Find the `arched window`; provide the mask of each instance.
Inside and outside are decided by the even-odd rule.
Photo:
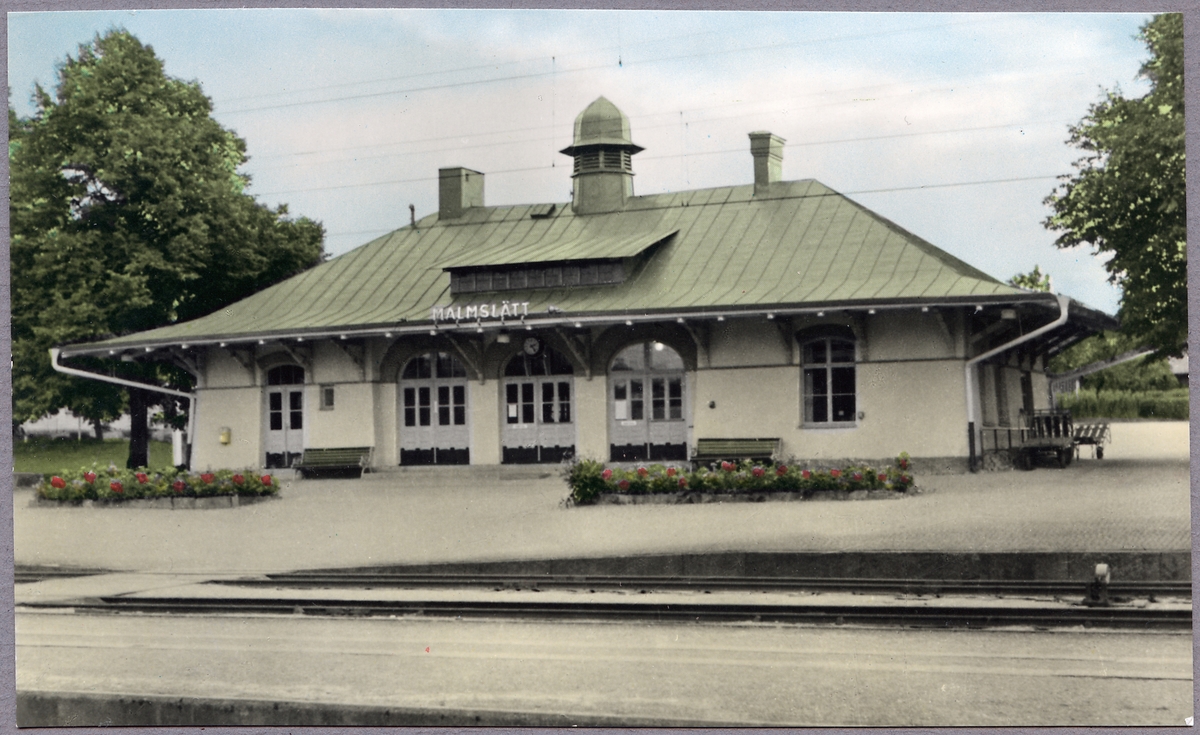
[[[805,424],[819,425],[855,422],[857,413],[856,405],[855,342],[845,336],[831,336],[813,337],[803,341],[803,420]]]
[[[559,375],[573,375],[574,369],[571,363],[563,354],[552,348],[545,347],[539,354],[532,356],[521,353],[513,357],[507,364],[504,373],[506,377],[517,377]]]
[[[304,369],[299,366],[290,364],[283,365],[270,369],[267,374],[267,381],[268,385],[285,385],[302,384],[305,382],[304,375]]]
[[[462,363],[452,355],[442,352],[415,355],[405,366],[401,378],[406,381],[430,379],[434,382],[402,386],[402,396],[404,427],[430,426],[434,421],[441,426],[464,426],[466,422],[466,382],[458,381],[444,383],[434,379],[466,378],[466,371]]]

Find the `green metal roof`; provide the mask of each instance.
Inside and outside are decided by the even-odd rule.
[[[395,326],[430,323],[432,307],[494,302],[528,302],[529,314],[545,314],[550,306],[571,316],[641,314],[858,303],[908,303],[1033,298],[1032,294],[1007,286],[814,180],[772,183],[768,194],[756,196],[752,185],[633,197],[620,212],[575,215],[569,205],[558,205],[548,217],[546,205],[471,208],[454,220],[439,221],[436,213],[202,318],[89,345],[94,348],[213,339],[237,340],[287,333]],[[623,256],[639,253],[673,233],[621,284],[466,294],[451,298],[449,267]]]

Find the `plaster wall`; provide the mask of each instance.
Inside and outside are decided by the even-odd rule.
[[[599,375],[590,380],[577,376],[574,383],[575,396],[576,400],[575,415],[577,423],[576,456],[607,459],[609,455],[607,407],[607,376]]]
[[[699,370],[694,377],[694,437],[699,438],[751,437],[781,437],[783,454],[803,459],[850,458],[878,459],[905,451],[914,456],[965,456],[967,452],[965,395],[962,362],[949,360],[942,362],[859,364],[856,375],[858,410],[865,414],[853,426],[803,427],[800,421],[800,368],[787,366],[741,370]]]
[[[997,397],[995,384],[997,367],[990,364],[979,364],[974,367],[977,377],[978,398],[980,410],[979,416],[983,426],[992,427],[997,426],[998,416]]]
[[[468,401],[471,438],[470,455],[471,464],[501,464],[500,426],[501,414],[500,394],[502,381],[490,380],[482,384],[477,379],[468,382]]]
[[[399,465],[398,444],[398,428],[397,386],[392,383],[373,383],[371,386],[375,408],[374,415],[375,447],[372,459],[374,467],[386,467]]]
[[[259,468],[265,463],[261,451],[262,396],[260,387],[197,390],[197,410],[195,418],[195,435],[193,442],[192,468],[196,470]],[[219,440],[222,427],[229,427],[231,431],[231,443],[223,446]]]
[[[350,356],[338,345],[330,341],[313,342],[312,375],[308,382],[321,384],[342,383],[361,383],[363,379],[363,372]],[[358,349],[352,345],[349,349]]]
[[[786,340],[774,323],[764,319],[729,319],[724,322],[715,323],[709,336],[709,352],[712,368],[749,365],[777,365],[787,363],[791,356],[790,337]]]
[[[1032,373],[1032,382],[1035,410],[1042,410],[1050,408],[1049,381],[1044,373],[1036,371]]]
[[[241,364],[225,350],[217,349],[209,349],[205,351],[204,366],[204,384],[206,388],[232,388],[249,387],[253,385],[253,378],[251,372]]]
[[[307,385],[305,391],[305,448],[333,448],[367,446],[375,446],[375,422],[367,418],[374,416],[374,396],[371,384],[358,382],[334,385],[335,395],[334,408],[330,410],[320,410],[320,385]],[[314,373],[318,373],[316,360],[314,362]]]
[[[923,313],[908,310],[901,312],[884,312],[868,317],[867,326],[867,359],[872,361],[895,360],[915,360],[947,358],[956,356],[957,348],[956,320],[954,314]]]

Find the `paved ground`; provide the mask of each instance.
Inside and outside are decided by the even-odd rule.
[[[191,710],[193,697],[215,700],[223,706],[195,724],[359,724],[352,707],[374,707],[395,717],[375,724],[471,724],[546,725],[794,725],[817,726],[1179,725],[1193,713],[1190,638],[1188,634],[1086,631],[1037,632],[1026,630],[956,631],[679,623],[631,625],[578,621],[310,618],[303,616],[260,616],[237,618],[102,615],[18,614],[16,631],[19,693],[70,702],[90,696],[110,707],[67,706],[48,716],[21,719],[22,726],[143,722],[126,702],[149,695],[169,704],[156,709],[166,718]],[[299,703],[318,709],[325,717],[306,721]],[[267,703],[253,712],[247,702]]]
[[[666,506],[653,505],[564,508],[565,486],[557,476],[521,480],[479,481],[484,474],[388,473],[361,480],[294,481],[284,484],[280,500],[237,508],[199,511],[104,508],[31,507],[32,491],[15,491],[15,558],[17,565],[61,565],[164,573],[208,575],[399,563],[576,557],[727,550],[754,551],[861,550],[1010,551],[1182,550],[1191,548],[1187,422],[1113,424],[1113,442],[1102,461],[1084,459],[1066,468],[917,478],[925,493],[893,500]]]

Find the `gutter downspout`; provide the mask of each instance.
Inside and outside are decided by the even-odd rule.
[[[60,348],[50,348],[51,365],[54,370],[64,374],[98,381],[186,398],[189,400],[189,418],[187,430],[188,440],[188,451],[187,461],[190,466],[191,454],[191,448],[194,442],[194,420],[197,404],[197,398],[196,394],[176,390],[89,372],[65,366],[59,363]]]
[[[1033,331],[966,361],[965,366],[965,377],[967,412],[969,437],[969,468],[971,472],[978,472],[975,438],[975,429],[977,422],[976,388],[977,364],[1011,348],[1064,325],[1067,321],[1070,298],[1064,295],[1056,295],[1060,312],[1056,320]]]

